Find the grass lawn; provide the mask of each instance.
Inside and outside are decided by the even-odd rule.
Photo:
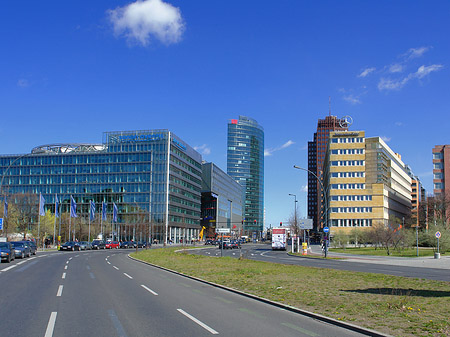
[[[348,248],[330,248],[330,252],[368,255],[387,256],[387,251],[383,248],[363,247],[357,248],[359,247],[352,247]],[[416,248],[410,248],[406,249],[403,249],[399,251],[391,249],[390,252],[390,256],[399,257],[417,257],[417,252]],[[434,250],[431,248],[425,248],[419,247],[419,257],[434,256]],[[444,256],[443,252],[440,253]]]
[[[142,250],[138,253],[131,253],[133,257],[189,275],[220,284],[282,303],[397,336],[450,336],[450,282],[444,282],[384,275],[278,264],[225,257],[223,258],[208,257],[174,252],[178,248]]]

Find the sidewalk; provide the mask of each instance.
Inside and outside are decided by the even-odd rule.
[[[365,255],[361,255],[342,253],[335,253],[331,251],[328,253],[328,257],[341,258],[348,262],[371,263],[379,264],[392,265],[415,267],[424,268],[450,269],[450,255],[441,255],[441,259],[436,259],[432,256],[423,257],[407,258],[401,257],[381,256]],[[311,245],[311,251],[313,255],[322,255],[322,251],[321,246],[317,245]]]

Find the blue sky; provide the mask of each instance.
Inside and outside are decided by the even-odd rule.
[[[9,1],[0,11],[0,34],[2,45],[0,56],[0,154],[26,153],[38,145],[65,142],[101,143],[103,131],[167,128],[200,151],[205,160],[214,162],[226,171],[226,136],[228,120],[244,114],[255,119],[265,128],[265,201],[267,225],[285,221],[293,212],[293,199],[288,193],[297,194],[300,214],[306,216],[306,173],[293,169],[293,165],[307,167],[307,141],[312,139],[318,119],[327,115],[331,96],[331,113],[340,117],[350,114],[353,118],[352,130],[365,130],[367,136],[381,136],[420,177],[428,191],[432,193],[432,167],[431,150],[435,144],[449,144],[450,88],[450,2],[446,1],[266,1],[168,1],[152,0],[136,2],[126,0],[66,1],[26,1]]]

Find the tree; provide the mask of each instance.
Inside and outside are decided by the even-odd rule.
[[[374,224],[369,233],[369,239],[377,245],[379,245],[385,249],[388,255],[390,255],[392,249],[400,249],[407,245],[407,230],[402,228],[401,221],[397,218],[391,217],[389,226],[384,224],[385,223],[379,222]]]
[[[9,202],[8,216],[8,220],[9,226],[11,231],[17,231],[23,234],[24,239],[26,238],[26,234],[36,227],[37,230],[38,204],[38,196],[34,194],[26,194],[16,194],[10,197]]]

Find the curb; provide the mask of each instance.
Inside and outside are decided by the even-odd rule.
[[[353,331],[369,336],[378,337],[394,337],[391,335],[385,334],[380,332],[341,321],[318,314],[284,304],[266,299],[258,296],[254,295],[218,284],[195,277],[191,276],[160,266],[132,257],[128,254],[127,256],[132,260],[166,271],[212,286],[225,290],[268,304],[308,317]]]

